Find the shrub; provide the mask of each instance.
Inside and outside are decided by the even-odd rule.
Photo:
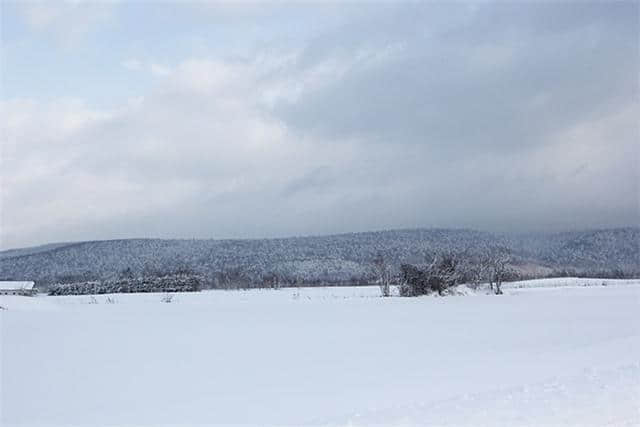
[[[98,281],[72,283],[70,284],[58,284],[54,285],[49,288],[49,295],[78,295],[97,294],[120,293],[172,292],[196,292],[201,290],[201,281],[199,276],[180,274],[159,277],[143,278],[123,278],[115,280],[98,282]]]
[[[453,253],[444,253],[436,256],[422,269],[410,264],[403,264],[401,267],[401,283],[399,287],[399,294],[402,296],[415,296],[424,295],[435,292],[442,295],[445,290],[459,284],[462,273],[460,266],[459,257]]]

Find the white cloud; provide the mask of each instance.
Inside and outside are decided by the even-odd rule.
[[[618,111],[595,122],[585,120],[546,137],[548,143],[514,152],[487,151],[480,157],[458,157],[439,153],[427,145],[377,144],[355,138],[326,139],[292,129],[271,107],[268,94],[275,94],[276,103],[290,98],[287,87],[303,87],[302,97],[331,80],[332,73],[348,73],[354,62],[321,62],[316,69],[302,68],[299,73],[272,73],[291,63],[283,58],[250,62],[226,62],[203,58],[187,60],[174,66],[171,75],[146,96],[130,100],[114,111],[97,110],[77,100],[61,100],[50,103],[16,100],[2,103],[2,114],[6,117],[3,142],[2,239],[4,247],[53,240],[123,237],[152,234],[162,236],[241,236],[297,234],[418,225],[477,226],[469,217],[490,227],[507,227],[516,221],[520,224],[572,225],[558,217],[557,212],[571,212],[577,202],[592,205],[595,213],[608,209],[633,212],[633,194],[638,177],[634,165],[637,105]],[[540,201],[554,202],[555,214],[540,210]],[[616,191],[606,190],[615,176]],[[377,215],[364,215],[373,209]]]
[[[612,23],[602,24],[587,45],[582,43],[581,22],[544,30],[547,20],[532,25],[527,17],[514,23],[506,42],[491,16],[474,27],[466,21],[460,34],[453,25],[430,25],[426,37],[422,19],[431,15],[416,6],[400,13],[347,24],[333,34],[292,47],[261,49],[253,56],[198,55],[180,61],[128,51],[120,66],[154,78],[152,89],[107,110],[79,100],[61,99],[49,101],[17,99],[2,102],[1,243],[4,247],[59,240],[147,236],[247,237],[317,233],[431,225],[505,229],[629,224],[638,219],[638,109],[636,85],[637,56],[623,54],[635,46],[621,44]],[[32,10],[32,28],[50,32],[74,23],[77,4],[55,9]]]
[[[147,96],[133,100],[114,110],[96,110],[76,100],[41,102],[30,100],[15,100],[2,103],[4,125],[2,187],[3,223],[1,239],[5,247],[36,241],[45,235],[55,239],[88,238],[88,233],[101,233],[90,224],[118,221],[129,217],[133,223],[140,218],[164,214],[185,208],[168,227],[175,226],[184,232],[185,224],[180,224],[189,212],[202,211],[199,215],[224,216],[218,225],[208,224],[212,233],[222,233],[234,218],[234,210],[253,200],[267,197],[284,206],[292,201],[280,200],[280,194],[292,178],[302,176],[309,170],[325,164],[345,164],[349,158],[349,144],[340,149],[327,150],[313,141],[292,135],[285,124],[261,108],[262,94],[269,84],[261,81],[261,70],[253,64],[227,63],[195,58],[178,64],[168,80]],[[121,232],[136,234],[135,230],[124,225]]]

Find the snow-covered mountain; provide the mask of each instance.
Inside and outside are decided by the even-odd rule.
[[[640,228],[633,227],[577,232],[516,234],[483,232],[463,229],[418,229],[355,233],[315,237],[298,237],[277,239],[235,240],[193,239],[135,239],[62,243],[0,252],[0,279],[22,279],[35,280],[40,287],[58,281],[88,280],[112,278],[124,273],[138,275],[153,272],[189,270],[207,277],[214,283],[222,277],[256,283],[267,280],[276,275],[282,280],[311,283],[330,282],[358,282],[371,276],[372,269],[371,262],[377,254],[382,254],[394,267],[404,263],[421,263],[427,253],[445,250],[466,251],[470,253],[480,253],[490,247],[501,246],[511,250],[513,263],[522,275],[530,277],[564,273],[617,276],[636,276],[640,274]]]

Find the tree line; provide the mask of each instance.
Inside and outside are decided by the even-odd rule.
[[[488,284],[489,289],[497,295],[502,294],[502,282],[536,277],[525,277],[513,267],[518,263],[518,258],[513,258],[509,248],[496,246],[464,251],[444,250],[429,252],[425,255],[423,263],[400,263],[388,254],[380,252],[370,262],[370,272],[344,280],[331,280],[328,275],[311,280],[299,276],[275,272],[259,273],[240,266],[230,266],[214,272],[197,272],[185,264],[169,270],[148,267],[137,274],[130,268],[126,268],[108,279],[100,280],[89,275],[65,276],[48,288],[49,294],[54,295],[146,292],[171,292],[198,291],[202,289],[240,289],[318,286],[338,286],[379,285],[382,297],[392,296],[392,288],[396,289],[399,296],[408,297],[432,294],[444,295],[460,284],[477,287],[481,284]],[[566,275],[577,276],[576,271],[565,271],[553,277]]]
[[[183,273],[156,277],[123,277],[116,280],[94,281],[89,281],[60,284],[56,284],[50,287],[48,291],[49,295],[78,295],[99,294],[122,293],[137,293],[160,292],[168,293],[177,292],[196,292],[202,290],[202,284],[199,276]]]

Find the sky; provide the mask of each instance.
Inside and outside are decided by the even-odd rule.
[[[16,2],[1,0],[0,173],[0,249],[66,241],[139,237],[188,238],[262,238],[421,227],[472,228],[493,231],[554,231],[639,225],[640,217],[640,33],[639,2],[323,2],[277,2],[66,1]]]

